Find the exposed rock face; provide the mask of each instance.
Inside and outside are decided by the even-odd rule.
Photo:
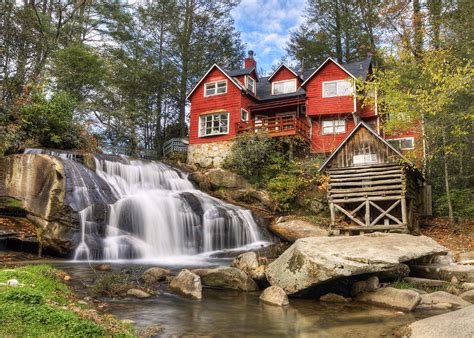
[[[405,277],[403,280],[408,283],[418,286],[425,287],[441,287],[446,285],[449,283],[446,281],[429,279],[412,277]]]
[[[405,311],[411,311],[419,304],[421,299],[420,295],[416,292],[412,290],[403,290],[397,289],[390,287],[382,288],[372,292],[363,292],[359,294],[356,298],[356,300],[362,302],[382,306],[390,307],[398,309]]]
[[[431,305],[439,303],[446,303],[450,304],[454,307],[462,307],[470,305],[470,302],[464,300],[460,297],[443,291],[438,291],[432,293],[421,296],[421,301],[420,305]]]
[[[351,292],[352,296],[355,296],[363,292],[371,292],[376,290],[379,286],[379,279],[377,276],[373,276],[368,279],[363,281],[358,281],[352,285]]]
[[[73,245],[71,239],[73,235],[79,228],[79,224],[74,218],[74,213],[71,207],[65,202],[66,194],[66,180],[62,163],[57,159],[44,155],[11,155],[0,159],[0,196],[16,199],[19,208],[25,211],[28,219],[40,229],[41,236],[40,240],[45,248],[52,249],[61,254],[67,254]]]
[[[474,337],[474,305],[452,312],[451,312],[417,321],[409,325],[410,337],[417,338],[449,337]]]
[[[461,294],[460,293],[460,298],[471,303],[474,303],[474,290],[470,290],[465,292]]]
[[[410,269],[413,276],[431,279],[438,279],[447,281],[451,281],[454,276],[457,280],[461,282],[467,282],[469,283],[474,282],[474,266],[468,265],[446,265],[435,264],[431,265],[411,265]]]
[[[231,264],[231,267],[233,267],[241,270],[248,274],[250,274],[253,270],[257,269],[259,265],[258,261],[257,256],[254,252],[249,252],[241,254],[239,256],[235,258]]]
[[[240,270],[235,268],[229,267],[221,267],[214,269],[210,269],[205,272],[201,276],[202,284],[206,286],[223,288],[239,290],[246,291],[254,291],[258,290],[257,284],[247,274]]]
[[[162,281],[166,279],[166,276],[170,275],[170,270],[165,269],[158,267],[153,267],[148,269],[142,274],[142,278],[147,284],[151,284]]]
[[[202,289],[201,278],[197,275],[188,270],[184,269],[178,274],[179,275],[170,282],[170,287],[174,290],[185,296],[195,299],[202,299]]]
[[[260,296],[260,300],[265,303],[278,306],[284,306],[289,305],[288,297],[283,289],[277,286],[270,286],[264,290]]]
[[[270,227],[270,230],[277,235],[282,238],[288,241],[293,242],[301,238],[325,236],[329,236],[329,231],[323,228],[309,222],[302,220],[296,219],[273,223]]]
[[[342,237],[313,237],[298,240],[277,259],[266,268],[266,276],[271,285],[277,285],[283,288],[287,294],[293,294],[317,285],[321,283],[343,277],[387,271],[392,269],[402,262],[429,255],[446,254],[447,250],[428,237],[422,236],[414,236],[402,234],[385,234],[376,233],[358,236]]]

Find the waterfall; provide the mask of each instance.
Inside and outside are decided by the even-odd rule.
[[[80,163],[79,155],[36,149],[28,149],[24,153],[42,153],[58,157],[63,164],[71,189],[68,202],[78,215],[81,228],[80,239],[75,254],[75,260],[120,260],[129,259],[152,260],[170,257],[207,254],[217,251],[264,245],[263,239],[250,211],[212,197],[194,188],[186,174],[161,162],[134,160],[127,157],[95,156],[95,171],[89,169]]]

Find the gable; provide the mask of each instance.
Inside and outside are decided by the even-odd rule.
[[[321,71],[326,68],[326,66],[330,67],[332,69],[337,69],[342,73],[340,74],[345,73],[349,77],[356,79],[354,75],[353,75],[349,72],[342,66],[331,58],[328,58],[315,70],[309,75],[301,85],[302,87],[304,86],[309,82]],[[343,78],[338,78],[341,79]],[[337,80],[339,79],[334,79]]]
[[[228,87],[232,84],[236,86],[240,91],[245,89],[240,85],[238,81],[230,76],[222,69],[218,65],[214,64],[202,78],[196,84],[189,93],[186,98],[188,101],[194,93],[198,88],[206,83],[225,79],[228,80]]]
[[[355,167],[367,165],[387,164],[392,163],[409,162],[406,158],[364,123],[360,122],[352,132],[343,140],[339,146],[323,164],[320,169],[320,171],[330,168],[340,168]]]
[[[290,68],[284,64],[282,64],[268,77],[268,81],[273,82],[292,79],[296,78],[300,77]]]

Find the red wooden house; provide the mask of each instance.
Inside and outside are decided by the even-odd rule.
[[[364,121],[376,131],[380,133],[380,123],[376,106],[363,108],[356,95],[354,79],[367,80],[372,71],[371,57],[356,62],[341,64],[330,58],[325,61],[317,68],[298,73],[282,63],[270,76],[260,77],[256,70],[256,63],[253,57],[253,52],[249,51],[248,56],[244,61],[244,68],[236,70],[226,70],[214,64],[188,94],[188,99],[191,103],[188,163],[206,167],[220,165],[228,152],[233,138],[240,133],[264,131],[273,136],[284,136],[297,135],[303,138],[313,153],[330,154],[352,130],[359,121]],[[406,138],[404,134],[391,137],[394,143],[403,149],[414,149],[414,138]]]

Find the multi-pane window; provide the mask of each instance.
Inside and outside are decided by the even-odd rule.
[[[247,89],[251,91],[251,92],[255,94],[256,93],[255,86],[255,80],[251,77],[247,75],[246,78],[246,85]]]
[[[244,110],[246,109],[241,109],[241,121],[248,121],[249,119],[249,115],[248,111]]]
[[[227,83],[226,79],[221,81],[211,82],[205,84],[205,96],[211,96],[215,95],[224,94],[227,92]]]
[[[226,134],[228,133],[229,123],[229,114],[225,112],[225,113],[210,114],[206,115],[200,116],[199,136],[201,137]]]
[[[351,82],[346,80],[341,80],[339,81],[335,81],[323,82],[323,97],[349,96],[353,94],[353,86]]]
[[[296,92],[296,79],[281,81],[280,81],[272,83],[272,94],[275,95],[283,94],[292,93]]]
[[[406,138],[402,138],[392,139],[386,140],[395,148],[399,150],[409,150],[414,149],[414,139],[413,137],[410,137]]]
[[[346,127],[345,120],[326,120],[322,121],[322,134],[338,134],[345,133],[346,131]]]

